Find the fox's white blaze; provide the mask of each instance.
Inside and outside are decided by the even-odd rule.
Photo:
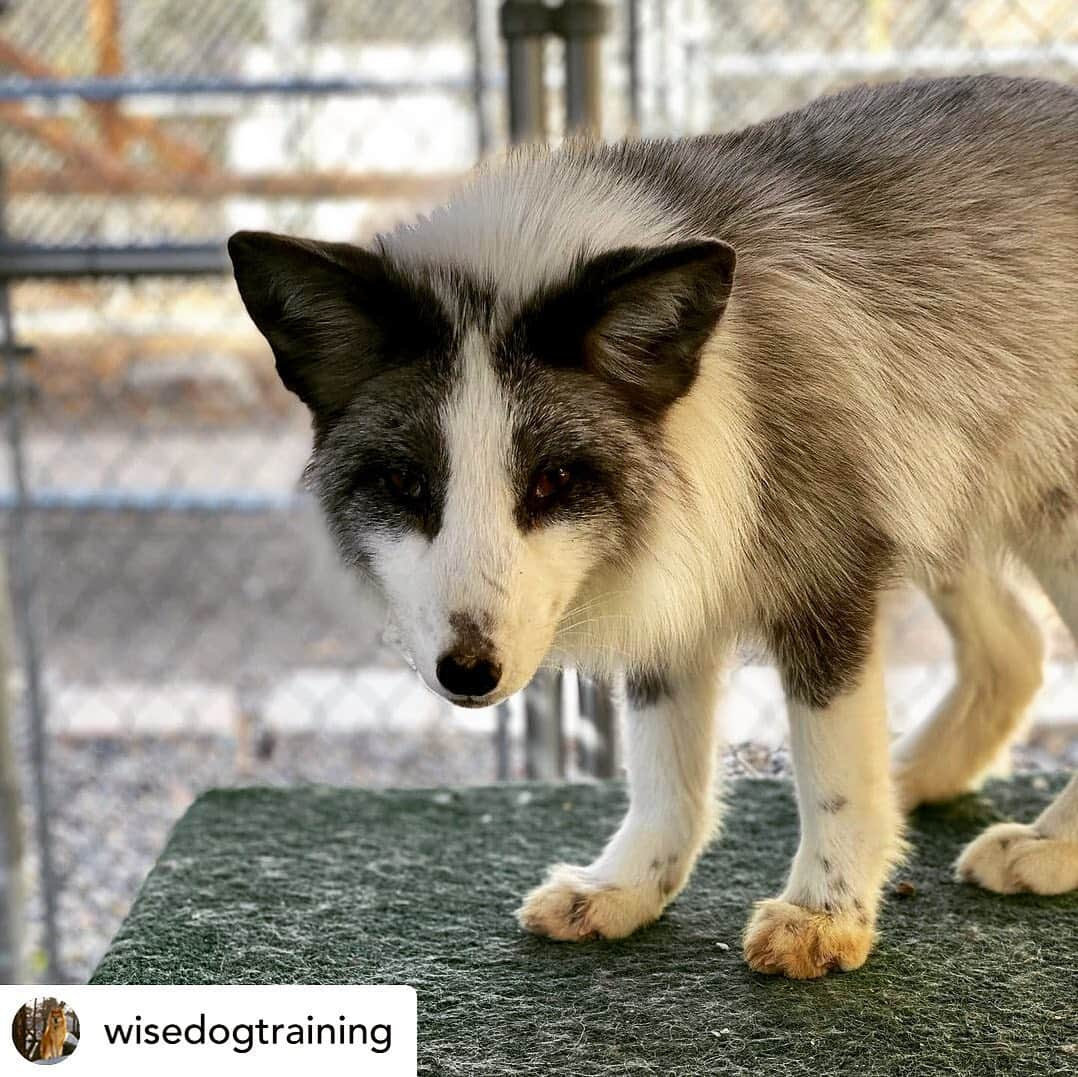
[[[428,687],[447,695],[436,676],[437,660],[458,641],[454,622],[462,617],[481,626],[492,643],[501,674],[497,689],[483,700],[492,704],[525,687],[548,650],[559,618],[590,565],[585,542],[578,541],[571,527],[554,524],[523,534],[514,515],[518,496],[511,470],[513,423],[509,400],[493,368],[482,335],[473,332],[462,344],[457,384],[442,410],[442,429],[450,466],[440,529],[431,542],[417,536],[383,543],[375,557],[376,571],[385,586],[395,633]]]

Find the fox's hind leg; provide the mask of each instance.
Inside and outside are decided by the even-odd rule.
[[[962,851],[956,869],[958,878],[1001,893],[1028,892],[1054,894],[1078,889],[1078,778],[1076,774],[1057,798],[1032,824],[1004,823],[990,827]],[[1061,560],[1055,557],[1031,559],[1031,567],[1074,638],[1078,641],[1078,541],[1069,548],[1069,556]]]
[[[903,808],[910,810],[923,803],[944,801],[975,788],[1011,741],[1042,681],[1043,643],[1040,630],[1008,583],[981,567],[969,565],[953,583],[928,594],[953,638],[957,679],[955,685],[930,719],[902,737],[893,751],[895,776]]]

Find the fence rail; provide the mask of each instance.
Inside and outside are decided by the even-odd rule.
[[[223,243],[191,244],[97,246],[84,244],[72,245],[39,246],[31,244],[0,244],[0,280],[15,281],[157,276],[219,276],[230,271],[230,264]]]
[[[149,96],[179,98],[227,96],[231,97],[324,95],[339,94],[393,95],[418,92],[469,93],[475,90],[476,80],[466,77],[403,77],[396,75],[384,78],[338,76],[314,78],[293,77],[260,79],[248,78],[135,77],[63,79],[37,78],[0,79],[0,101],[52,100],[74,98],[89,102],[112,102]],[[479,84],[486,90],[498,90],[502,84],[500,79],[489,78]]]

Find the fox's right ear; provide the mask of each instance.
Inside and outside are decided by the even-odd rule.
[[[418,285],[404,281],[383,256],[349,244],[326,243],[263,232],[240,231],[229,238],[228,247],[238,288],[249,315],[272,347],[280,380],[306,403],[317,419],[330,419],[354,400],[363,382],[388,364],[406,362],[436,347],[445,334],[444,315],[434,297]]]

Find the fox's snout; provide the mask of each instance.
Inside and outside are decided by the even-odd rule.
[[[450,615],[449,624],[453,634],[450,645],[437,660],[435,674],[440,685],[454,697],[468,697],[457,701],[467,704],[480,701],[494,691],[501,681],[502,666],[490,634],[492,619],[489,615],[474,615],[459,611]]]

